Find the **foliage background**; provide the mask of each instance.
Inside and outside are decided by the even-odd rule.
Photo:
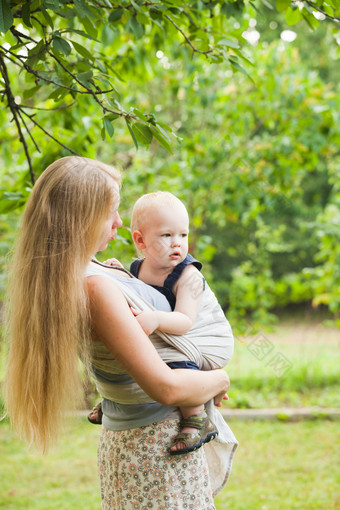
[[[35,3],[2,1],[2,6],[11,6],[17,30],[28,37],[20,43],[12,30],[7,31],[2,40],[1,57],[6,66],[17,110],[25,119],[30,136],[25,135],[33,173],[37,176],[52,160],[70,153],[67,147],[80,154],[118,165],[124,174],[122,209],[124,224],[128,226],[132,203],[143,193],[159,189],[168,189],[185,201],[191,218],[191,252],[204,263],[204,272],[237,332],[245,332],[273,322],[280,309],[298,305],[327,308],[338,325],[340,305],[340,250],[338,240],[340,215],[339,164],[339,36],[337,8],[333,2],[301,2],[300,6],[286,1],[248,3],[250,2],[155,2],[153,12],[141,2],[106,2],[107,24],[94,15],[94,3],[38,2],[42,12],[34,12]],[[1,290],[3,294],[6,276],[5,264],[14,240],[21,211],[32,185],[25,152],[13,120],[14,112],[4,108],[0,110],[1,170]],[[117,256],[127,265],[135,254],[128,230],[122,230],[120,239],[102,257]],[[112,92],[104,96],[104,110],[92,93],[82,94],[57,86],[57,82],[79,91],[110,87]],[[322,15],[313,14],[309,4],[321,7],[331,16],[319,24]],[[18,62],[24,61],[42,78],[18,69]],[[178,11],[183,8],[196,15],[195,23]],[[165,18],[170,13],[175,23],[182,23],[180,32]],[[199,21],[211,31],[194,28]],[[57,81],[45,87],[43,77]],[[189,34],[192,47],[186,43],[183,33]],[[36,43],[40,36],[45,45],[43,50]],[[297,38],[288,42],[287,30]],[[3,57],[10,46],[13,54]],[[66,75],[60,65],[68,68]],[[57,15],[63,9],[63,18]]]

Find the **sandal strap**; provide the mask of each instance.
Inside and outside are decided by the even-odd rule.
[[[200,434],[190,433],[182,433],[184,432],[177,434],[173,439],[172,443],[175,444],[179,442],[183,443],[187,446],[189,446],[198,440],[198,442],[201,438]]]
[[[181,419],[181,426],[182,428],[187,427],[192,427],[197,429],[200,431],[204,428],[205,428],[207,424],[210,420],[204,411],[198,415],[194,415],[190,417],[184,418]]]

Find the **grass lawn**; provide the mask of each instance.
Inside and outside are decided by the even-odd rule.
[[[233,470],[228,484],[215,500],[217,510],[311,510],[318,509],[323,510],[340,509],[340,469],[339,465],[340,435],[339,423],[320,420],[316,421],[293,423],[232,421],[231,426],[240,444],[234,459]]]
[[[229,483],[216,499],[216,510],[304,510],[340,508],[340,475],[339,468],[340,428],[338,423],[319,420],[311,422],[288,423],[274,422],[255,422],[233,421],[231,426],[241,445],[236,453],[233,470]],[[92,426],[84,419],[71,419],[58,447],[46,457],[28,452],[25,446],[14,437],[7,421],[0,423],[0,466],[1,478],[0,507],[9,510],[100,510],[96,468],[96,449],[99,427]]]
[[[290,320],[286,319],[278,324],[273,332],[260,331],[255,335],[247,335],[235,338],[235,350],[233,358],[227,368],[231,381],[231,386],[229,392],[229,407],[246,408],[280,407],[284,406],[299,407],[305,406],[334,407],[340,407],[340,394],[339,390],[340,370],[340,330],[333,327],[326,327],[317,316],[302,320],[294,318]]]

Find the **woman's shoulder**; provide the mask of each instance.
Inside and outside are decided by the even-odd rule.
[[[85,272],[85,277],[94,276],[100,276],[104,274],[105,276],[106,272],[107,271],[104,271],[102,267],[98,266],[98,265],[91,261],[86,267]]]
[[[118,285],[108,272],[94,268],[93,270],[89,269],[85,274],[86,281],[85,279],[86,286],[88,293],[94,295],[99,294],[103,292],[106,292],[109,287],[110,292],[121,292]]]

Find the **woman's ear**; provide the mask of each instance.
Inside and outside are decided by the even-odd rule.
[[[138,250],[142,250],[146,248],[143,235],[140,231],[136,230],[137,231],[133,231],[132,235],[135,245]]]

